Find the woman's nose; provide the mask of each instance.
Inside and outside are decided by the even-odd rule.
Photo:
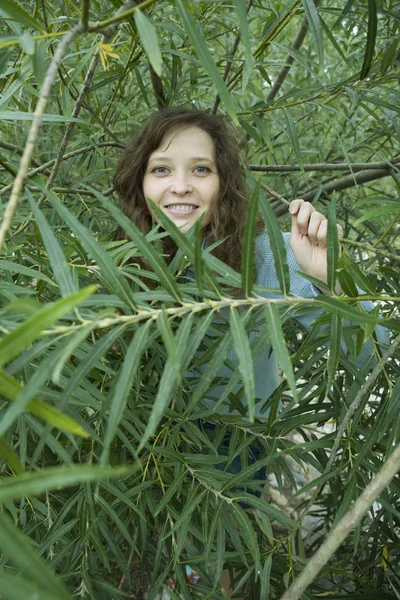
[[[178,195],[185,195],[193,191],[193,187],[189,181],[188,177],[183,174],[176,174],[171,182],[171,186],[170,191]]]

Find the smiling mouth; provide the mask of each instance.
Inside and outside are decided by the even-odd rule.
[[[167,209],[177,211],[185,212],[189,212],[194,210],[198,208],[198,206],[193,204],[170,204],[166,206]]]

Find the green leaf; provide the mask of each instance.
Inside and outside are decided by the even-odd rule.
[[[300,145],[296,130],[295,124],[290,112],[285,108],[284,111],[284,116],[286,124],[286,131],[288,136],[291,143],[291,146],[295,154],[298,164],[304,173],[303,163],[303,159],[300,147]]]
[[[52,490],[63,489],[83,483],[94,482],[115,478],[119,479],[127,475],[132,474],[139,468],[136,466],[108,467],[104,467],[73,465],[75,466],[58,467],[43,469],[36,472],[27,472],[17,477],[5,477],[0,480],[0,503],[4,503],[12,500],[20,499],[31,496],[37,496]]]
[[[230,312],[229,324],[234,344],[235,351],[238,358],[238,365],[242,378],[245,392],[247,397],[248,411],[250,422],[254,422],[255,400],[255,395],[254,372],[253,362],[248,335],[242,320],[237,310],[233,308]]]
[[[143,326],[138,328],[135,333],[127,350],[125,358],[119,373],[113,396],[110,403],[107,429],[105,434],[102,453],[100,459],[100,464],[103,465],[107,462],[110,448],[125,410],[127,396],[140,368],[140,359],[148,344],[149,329],[151,325],[151,320]]]
[[[148,58],[155,72],[160,76],[162,72],[162,59],[158,41],[158,38],[154,27],[150,20],[146,17],[144,13],[137,9],[134,13],[134,18],[141,42]]]
[[[316,44],[319,61],[320,66],[322,67],[324,62],[324,55],[323,40],[322,29],[320,20],[317,8],[315,5],[314,0],[302,0],[308,24],[313,34]]]
[[[211,53],[207,46],[203,36],[197,27],[190,13],[185,4],[184,0],[176,0],[176,5],[189,39],[203,67],[214,84],[219,95],[226,108],[227,112],[235,124],[238,125],[238,121],[233,101],[224,81],[216,66]]]
[[[158,390],[146,428],[141,441],[139,445],[138,452],[142,450],[149,439],[153,435],[171,400],[177,385],[178,380],[176,367],[178,367],[178,373],[180,373],[185,354],[185,350],[192,323],[193,316],[191,315],[181,320],[176,336],[176,346],[178,350],[175,365],[173,360],[169,356],[158,385]]]
[[[157,205],[150,201],[150,204],[157,220],[170,235],[175,242],[178,248],[182,249],[191,263],[195,265],[196,271],[201,268],[204,270],[195,273],[196,281],[201,278],[200,286],[203,281],[208,284],[210,290],[214,291],[217,297],[222,297],[222,293],[214,275],[206,263],[207,257],[207,253],[203,253],[198,246],[202,246],[202,238],[200,244],[201,230],[201,219],[196,222],[195,227],[195,248],[188,236],[183,234],[181,230],[163,213]],[[201,252],[201,260],[198,259]]]
[[[62,249],[51,228],[47,222],[42,212],[38,207],[31,193],[27,189],[28,200],[44,243],[47,252],[49,257],[53,272],[54,278],[60,289],[62,296],[67,296],[77,291],[77,287],[74,282]]]
[[[39,187],[48,198],[51,203],[60,215],[79,239],[86,250],[96,261],[100,269],[102,277],[106,282],[112,292],[117,294],[131,307],[135,307],[135,303],[133,297],[133,293],[123,273],[119,270],[110,257],[96,240],[87,228],[83,226],[73,214],[63,205],[55,194],[45,188],[41,183],[37,183]],[[54,253],[54,260],[57,255]]]
[[[0,437],[0,456],[17,475],[19,475],[24,472],[24,467],[21,462],[17,454],[5,440]]]
[[[375,286],[362,271],[358,264],[354,262],[348,254],[344,253],[341,257],[339,262],[340,268],[344,271],[351,277],[355,284],[359,286],[361,289],[369,294],[374,295],[376,294],[376,288]],[[355,295],[359,295],[358,293]]]
[[[336,280],[339,255],[340,251],[338,233],[336,221],[336,200],[332,199],[329,207],[327,241],[327,279],[329,287],[332,293],[335,293]]]
[[[260,554],[256,536],[249,518],[243,508],[232,502],[231,506],[233,519],[236,523],[239,534],[245,542],[250,552],[254,562],[254,566],[257,574],[260,568]]]
[[[17,121],[31,121],[34,117],[34,113],[29,112],[17,111],[0,111],[0,120]],[[42,122],[48,122],[65,123],[67,122],[82,123],[81,119],[55,114],[44,114],[40,117]]]
[[[241,265],[242,285],[242,289],[246,297],[250,296],[252,292],[255,276],[255,245],[257,233],[256,227],[257,227],[258,208],[259,186],[256,186],[253,192],[248,208],[245,225],[242,246],[242,260]]]
[[[235,0],[236,11],[238,15],[239,23],[239,28],[241,39],[245,49],[246,58],[251,60],[252,54],[250,44],[250,39],[248,23],[247,18],[247,8],[245,0]]]
[[[67,590],[61,580],[57,577],[53,571],[43,560],[39,558],[36,552],[32,547],[31,539],[20,531],[5,514],[0,513],[0,546],[5,556],[9,559],[42,588],[60,600],[71,600],[72,597]]]
[[[377,31],[378,20],[377,13],[377,9],[376,0],[368,0],[368,24],[367,41],[364,56],[363,63],[361,69],[360,76],[360,80],[363,80],[368,74],[370,70],[374,54]]]
[[[32,58],[32,63],[33,71],[37,85],[41,88],[43,84],[46,75],[48,58],[47,55],[47,49],[44,40],[35,40],[34,52]]]
[[[327,397],[336,376],[341,352],[342,330],[342,321],[340,317],[336,315],[332,315],[331,319],[330,334],[329,356],[328,360],[327,369],[326,395]]]
[[[276,273],[282,293],[286,296],[290,290],[290,278],[287,259],[286,247],[279,224],[268,200],[264,199],[260,203],[259,208],[265,224],[273,255]]]
[[[49,327],[62,317],[86,298],[96,292],[96,286],[92,285],[74,294],[46,306],[36,313],[30,318],[7,334],[0,340],[0,367],[9,362],[32,343],[41,333],[45,329]]]
[[[13,575],[3,570],[0,574],[0,591],[1,597],[5,600],[22,600],[20,599],[29,600],[33,599],[48,600],[61,600],[61,597],[42,588],[32,581],[23,579],[17,575]],[[73,598],[69,596],[68,598]]]
[[[31,56],[34,54],[35,46],[34,41],[29,31],[25,31],[22,36],[19,37],[20,44],[26,54]]]
[[[263,598],[263,600],[269,600],[270,596],[270,580],[272,564],[272,554],[267,556],[265,562],[261,572],[260,579],[261,583],[260,598]]]
[[[33,17],[24,9],[18,4],[12,0],[1,0],[0,10],[8,15],[12,19],[16,21],[25,27],[34,29],[41,32],[44,32],[44,29],[37,20]]]
[[[104,196],[92,188],[89,188],[101,203],[137,246],[142,254],[156,274],[162,286],[170,293],[172,297],[179,301],[181,300],[181,294],[178,285],[164,260],[158,254],[156,250],[151,243],[132,221],[127,217],[112,203]]]
[[[271,302],[264,307],[264,312],[266,323],[267,334],[273,350],[284,374],[292,391],[294,400],[298,401],[296,382],[288,349],[284,338],[279,311],[276,305]]]
[[[37,398],[35,398],[26,403],[25,410],[36,416],[41,418],[49,424],[61,430],[85,437],[90,436],[83,428],[70,417],[62,413],[52,406]],[[24,388],[18,381],[0,369],[0,386],[1,394],[10,401],[16,401],[19,395]]]
[[[171,326],[170,322],[167,315],[163,309],[157,321],[157,325],[163,340],[168,356],[168,360],[171,361],[171,364],[175,372],[176,376],[179,382],[180,375],[177,346]]]
[[[33,268],[25,266],[13,261],[0,260],[0,271],[7,271],[24,275],[28,276],[32,279],[36,279],[41,281],[45,281],[48,285],[56,287],[56,284],[48,277],[43,273]],[[75,289],[70,292],[70,293],[77,290]]]

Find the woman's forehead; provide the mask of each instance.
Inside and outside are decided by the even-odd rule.
[[[168,152],[168,149],[172,151],[178,147],[183,146],[190,148],[193,144],[198,150],[200,146],[203,152],[205,151],[214,157],[215,151],[214,141],[209,134],[198,126],[190,125],[177,125],[166,132],[155,152]]]

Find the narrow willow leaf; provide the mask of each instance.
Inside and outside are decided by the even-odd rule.
[[[327,366],[327,372],[326,395],[327,397],[336,376],[341,351],[342,329],[342,321],[340,317],[336,315],[332,315],[331,320],[329,355]]]
[[[235,521],[240,535],[244,541],[253,559],[256,572],[260,571],[260,553],[256,535],[252,526],[249,518],[243,508],[232,502],[231,506],[233,519]]]
[[[140,359],[148,344],[149,338],[149,330],[151,323],[150,321],[136,330],[135,334],[128,347],[125,358],[120,371],[114,393],[110,403],[107,428],[104,439],[103,448],[99,464],[104,465],[108,460],[109,451],[121,420],[125,409],[127,396],[134,380],[140,367]]]
[[[329,288],[333,294],[335,290],[337,272],[339,255],[340,250],[339,245],[338,233],[336,221],[336,200],[332,199],[329,207],[327,241],[327,277]]]
[[[360,77],[361,80],[365,78],[368,74],[370,70],[374,54],[377,31],[378,20],[376,0],[368,0],[368,24],[367,41],[364,56],[363,63],[361,68]]]
[[[158,221],[171,236],[179,248],[183,249],[189,261],[195,266],[196,270],[201,269],[204,270],[195,273],[196,282],[200,276],[201,282],[207,283],[210,290],[214,291],[218,297],[222,297],[222,293],[214,275],[205,263],[205,257],[201,251],[201,248],[196,251],[195,247],[200,241],[200,233],[194,245],[185,234],[162,212],[158,206],[151,202],[150,203],[153,211]],[[196,222],[195,227],[200,229],[201,224],[201,220]],[[198,260],[199,251],[204,260]],[[197,229],[195,229],[195,237],[196,233]],[[197,260],[196,257],[196,252],[197,252]],[[201,246],[203,240],[201,240]]]
[[[247,298],[251,295],[253,287],[255,275],[255,245],[257,233],[256,228],[257,224],[258,208],[259,188],[257,185],[253,192],[248,208],[245,225],[243,238],[242,249],[241,276],[242,274],[242,289]]]
[[[9,559],[40,586],[60,600],[71,600],[72,596],[68,592],[63,583],[55,574],[45,561],[39,558],[32,545],[31,539],[20,531],[5,514],[0,513],[0,546],[5,556]]]
[[[133,293],[124,275],[117,267],[112,260],[109,255],[101,246],[87,228],[83,226],[75,216],[63,205],[55,194],[46,188],[39,182],[38,186],[47,197],[53,206],[75,234],[89,254],[93,257],[100,268],[102,277],[112,292],[117,294],[131,307],[135,307],[135,303],[133,297]]]
[[[289,351],[284,338],[279,311],[276,305],[270,303],[265,306],[264,312],[266,323],[267,334],[273,350],[284,374],[293,393],[293,397],[297,402],[298,398],[296,384],[296,380],[294,375],[292,363],[290,358]]]
[[[304,173],[302,152],[301,152],[299,140],[297,135],[295,123],[292,117],[290,112],[286,109],[284,109],[284,114],[286,125],[286,131],[288,136],[291,143],[292,148],[296,157],[298,164]]]
[[[250,44],[250,39],[248,23],[247,18],[247,8],[245,0],[235,0],[236,11],[238,15],[239,23],[239,28],[241,39],[245,49],[246,59],[252,58],[252,54]]]
[[[207,46],[201,31],[197,27],[184,1],[185,0],[176,0],[176,5],[189,39],[203,67],[213,82],[220,97],[226,108],[227,112],[234,123],[238,126],[238,121],[233,101],[224,81],[216,66],[210,51]]]
[[[85,437],[89,435],[81,426],[70,417],[62,413],[52,406],[37,398],[34,398],[27,403],[25,407],[26,411],[42,419],[52,426],[64,431]],[[0,393],[6,398],[11,401],[15,401],[24,388],[18,381],[0,369]]]
[[[263,566],[260,577],[261,584],[260,597],[264,600],[269,600],[270,596],[270,580],[272,564],[272,553],[266,559]]]
[[[141,42],[148,58],[155,72],[160,76],[162,72],[162,59],[158,41],[158,38],[154,27],[150,20],[146,17],[144,13],[137,9],[134,13],[134,18]]]
[[[27,190],[29,203],[35,217],[36,225],[38,226],[44,245],[49,257],[54,277],[60,289],[62,296],[67,296],[77,291],[77,288],[72,278],[71,273],[64,255],[63,251],[50,226],[47,222],[42,212],[38,207],[31,193]]]
[[[184,359],[185,351],[192,324],[193,314],[181,320],[176,336],[177,358],[177,365],[173,366],[173,362],[169,356],[165,366],[158,386],[158,390],[147,425],[138,449],[138,453],[143,448],[149,439],[154,433],[172,398],[178,382],[176,366],[178,369],[178,374],[181,375],[181,369]]]
[[[164,260],[159,255],[154,247],[144,234],[135,226],[133,222],[120,211],[118,207],[111,202],[103,195],[88,186],[99,201],[137,246],[142,254],[156,274],[162,286],[170,293],[172,297],[179,301],[182,299],[178,285]]]
[[[238,358],[238,365],[242,378],[248,406],[248,411],[250,422],[254,422],[255,400],[255,394],[254,373],[253,362],[248,335],[242,320],[237,310],[233,309],[230,312],[229,324],[234,344],[235,351]]]
[[[231,348],[233,340],[231,332],[229,329],[223,337],[214,354],[213,359],[208,362],[199,380],[185,411],[185,415],[190,414],[200,401],[201,401],[214,377],[215,377],[222,366]]]
[[[134,473],[139,468],[135,466],[110,467],[80,466],[73,466],[48,468],[35,472],[27,472],[17,477],[5,477],[0,480],[0,503],[21,499],[27,496],[36,496],[52,490],[68,488],[82,483],[95,482],[115,478],[120,479],[123,477]]]
[[[24,467],[21,462],[17,454],[5,440],[0,437],[0,456],[13,471],[18,475],[24,472]]]
[[[175,373],[178,380],[180,379],[180,375],[178,355],[177,345],[174,336],[168,317],[164,310],[163,310],[157,320],[157,325],[159,330],[168,355],[168,360],[170,361]]]
[[[195,224],[195,237],[194,260],[194,266],[196,282],[199,289],[200,294],[202,297],[204,293],[203,278],[203,274],[206,268],[202,254],[202,224],[201,219],[198,219]]]
[[[315,5],[314,0],[302,0],[308,24],[313,34],[315,40],[320,65],[322,68],[324,61],[324,55],[323,40],[322,29],[317,8]]]
[[[349,255],[344,253],[340,260],[340,264],[341,268],[347,272],[354,281],[355,284],[359,286],[361,289],[369,294],[376,295],[376,288],[375,286],[362,271],[358,264],[353,261]],[[355,295],[359,295],[358,293]]]
[[[351,275],[346,267],[346,259],[343,257],[347,256],[344,252],[340,257],[338,261],[338,270],[337,274],[339,283],[342,289],[347,296],[352,297],[358,297],[359,293],[354,281]]]
[[[290,292],[290,278],[287,259],[286,247],[279,224],[268,200],[264,199],[260,202],[259,208],[265,224],[274,259],[274,264],[281,291],[285,296]]]
[[[350,320],[355,321],[361,325],[368,323],[373,323],[377,324],[380,323],[388,328],[400,329],[400,324],[392,320],[379,318],[372,314],[358,309],[343,302],[335,298],[329,297],[324,295],[320,295],[312,300],[312,303],[322,308],[328,312]]]
[[[13,121],[31,121],[34,117],[34,113],[29,112],[15,111],[0,111],[0,120]],[[42,122],[51,122],[62,123],[71,122],[83,124],[81,119],[55,114],[43,114],[41,117]]]
[[[96,286],[90,286],[78,292],[51,304],[47,305],[9,333],[2,337],[0,341],[0,367],[9,362],[31,344],[41,333],[45,329],[49,327],[62,317],[86,298],[91,295],[96,291]]]
[[[43,84],[45,78],[48,65],[47,64],[48,60],[47,49],[45,45],[45,41],[35,40],[34,53],[32,57],[32,63],[33,71],[38,87],[41,88]]]
[[[40,23],[23,8],[17,3],[12,0],[1,0],[1,4],[0,9],[5,13],[12,19],[24,26],[35,30],[41,32],[45,30]]]
[[[42,281],[45,281],[48,285],[52,286],[57,287],[55,283],[51,279],[41,272],[33,268],[28,267],[17,263],[13,261],[0,260],[0,271],[6,271],[28,276],[28,277]]]
[[[13,575],[3,570],[0,574],[0,591],[1,597],[5,600],[38,599],[43,600],[58,600],[58,597],[54,595],[54,593],[42,588],[30,580],[23,579],[17,575]],[[68,595],[69,600],[73,598]]]

